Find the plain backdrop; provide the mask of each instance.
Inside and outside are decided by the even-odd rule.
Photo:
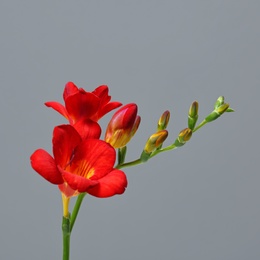
[[[142,120],[139,130],[128,146],[127,161],[138,158],[149,135],[155,131],[159,116],[167,109],[171,111],[171,119],[168,129],[170,133],[165,145],[172,143],[181,129],[187,127],[187,111],[194,99],[199,101],[199,122],[212,110],[216,100],[221,94],[236,112],[227,114],[196,132],[188,144],[179,149],[159,155],[145,164],[125,169],[130,184],[123,195],[105,199],[86,196],[71,237],[71,259],[102,260],[106,259],[117,260],[172,260],[255,260],[260,259],[260,216],[259,135],[260,31],[259,22],[260,2],[256,0],[188,0],[156,1],[152,0],[112,1],[67,1],[0,0],[0,83],[1,88],[0,103],[1,178],[0,185],[0,259],[7,260],[34,259],[40,260],[61,259],[62,245],[61,222],[62,216],[61,197],[57,187],[47,182],[31,169],[29,158],[35,149],[42,147],[52,153],[51,141],[53,126],[66,123],[64,118],[54,111],[44,106],[44,102],[54,100],[62,102],[62,93],[66,82],[71,81],[90,92],[103,83],[109,86],[112,100],[124,103],[137,102]],[[100,122],[104,129],[111,116],[111,112]]]

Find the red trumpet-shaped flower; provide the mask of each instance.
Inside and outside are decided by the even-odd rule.
[[[137,105],[133,103],[131,103],[122,107],[116,112],[115,113],[108,124],[105,136],[105,141],[111,144],[114,148],[118,148],[123,147],[128,143],[138,129],[141,119],[137,114],[137,109],[138,111]]]
[[[63,98],[66,106],[54,101],[46,102],[45,105],[52,108],[68,119],[70,124],[74,126],[75,128],[83,138],[99,138],[101,133],[101,129],[97,121],[106,114],[112,110],[122,105],[120,102],[110,102],[111,98],[108,94],[109,89],[106,85],[102,85],[97,88],[92,92],[87,92],[83,89],[77,87],[73,82],[68,82],[65,86],[63,94]]]
[[[68,197],[74,196],[80,193],[85,192],[97,197],[109,197],[117,194],[121,194],[124,192],[127,185],[127,180],[125,174],[120,170],[113,168],[116,158],[116,154],[115,149],[105,142],[98,139],[87,139],[83,140],[74,128],[70,125],[62,125],[54,128],[53,137],[53,157],[43,149],[36,150],[31,156],[31,162],[32,168],[48,181],[59,186],[59,188],[64,195]]]

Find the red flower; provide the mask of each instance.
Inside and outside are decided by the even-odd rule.
[[[141,120],[140,116],[137,116],[137,111],[138,109],[136,104],[132,103],[130,103],[120,108],[113,116],[108,124],[105,136],[105,141],[111,144],[114,148],[118,148],[123,147],[128,143],[133,136],[137,130],[139,126]]]
[[[120,102],[110,102],[111,96],[108,95],[108,87],[105,85],[100,86],[92,92],[87,92],[83,89],[77,87],[73,82],[68,82],[65,86],[63,94],[63,98],[66,106],[54,101],[46,102],[45,105],[52,108],[68,119],[70,124],[74,126],[79,133],[83,139],[88,138],[99,138],[101,133],[101,129],[97,121],[106,114],[112,110],[122,105]]]
[[[120,170],[113,168],[116,158],[116,154],[115,149],[105,142],[98,139],[87,139],[83,140],[74,128],[70,125],[62,125],[54,128],[53,135],[53,150],[54,158],[43,149],[36,150],[31,156],[31,162],[32,168],[48,181],[59,186],[62,193],[69,197],[77,195],[80,193],[85,192],[97,197],[109,197],[117,194],[121,194],[124,192],[127,185],[127,180],[125,174]]]

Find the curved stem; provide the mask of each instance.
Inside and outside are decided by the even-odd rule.
[[[114,168],[119,169],[123,168],[137,165],[143,163],[140,159],[139,159],[129,162],[121,164],[119,164]]]
[[[203,126],[208,123],[206,120],[203,120],[198,126],[194,128],[193,133],[195,132]]]
[[[87,193],[82,193],[80,194],[79,194],[75,204],[70,219],[70,233],[72,230],[77,217],[81,204],[84,198]]]

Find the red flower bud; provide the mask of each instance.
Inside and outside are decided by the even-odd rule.
[[[105,141],[111,144],[114,148],[118,148],[123,147],[128,143],[138,129],[141,119],[137,114],[137,109],[138,111],[137,105],[133,103],[131,103],[124,106],[117,111],[113,116],[108,124],[105,136]]]

